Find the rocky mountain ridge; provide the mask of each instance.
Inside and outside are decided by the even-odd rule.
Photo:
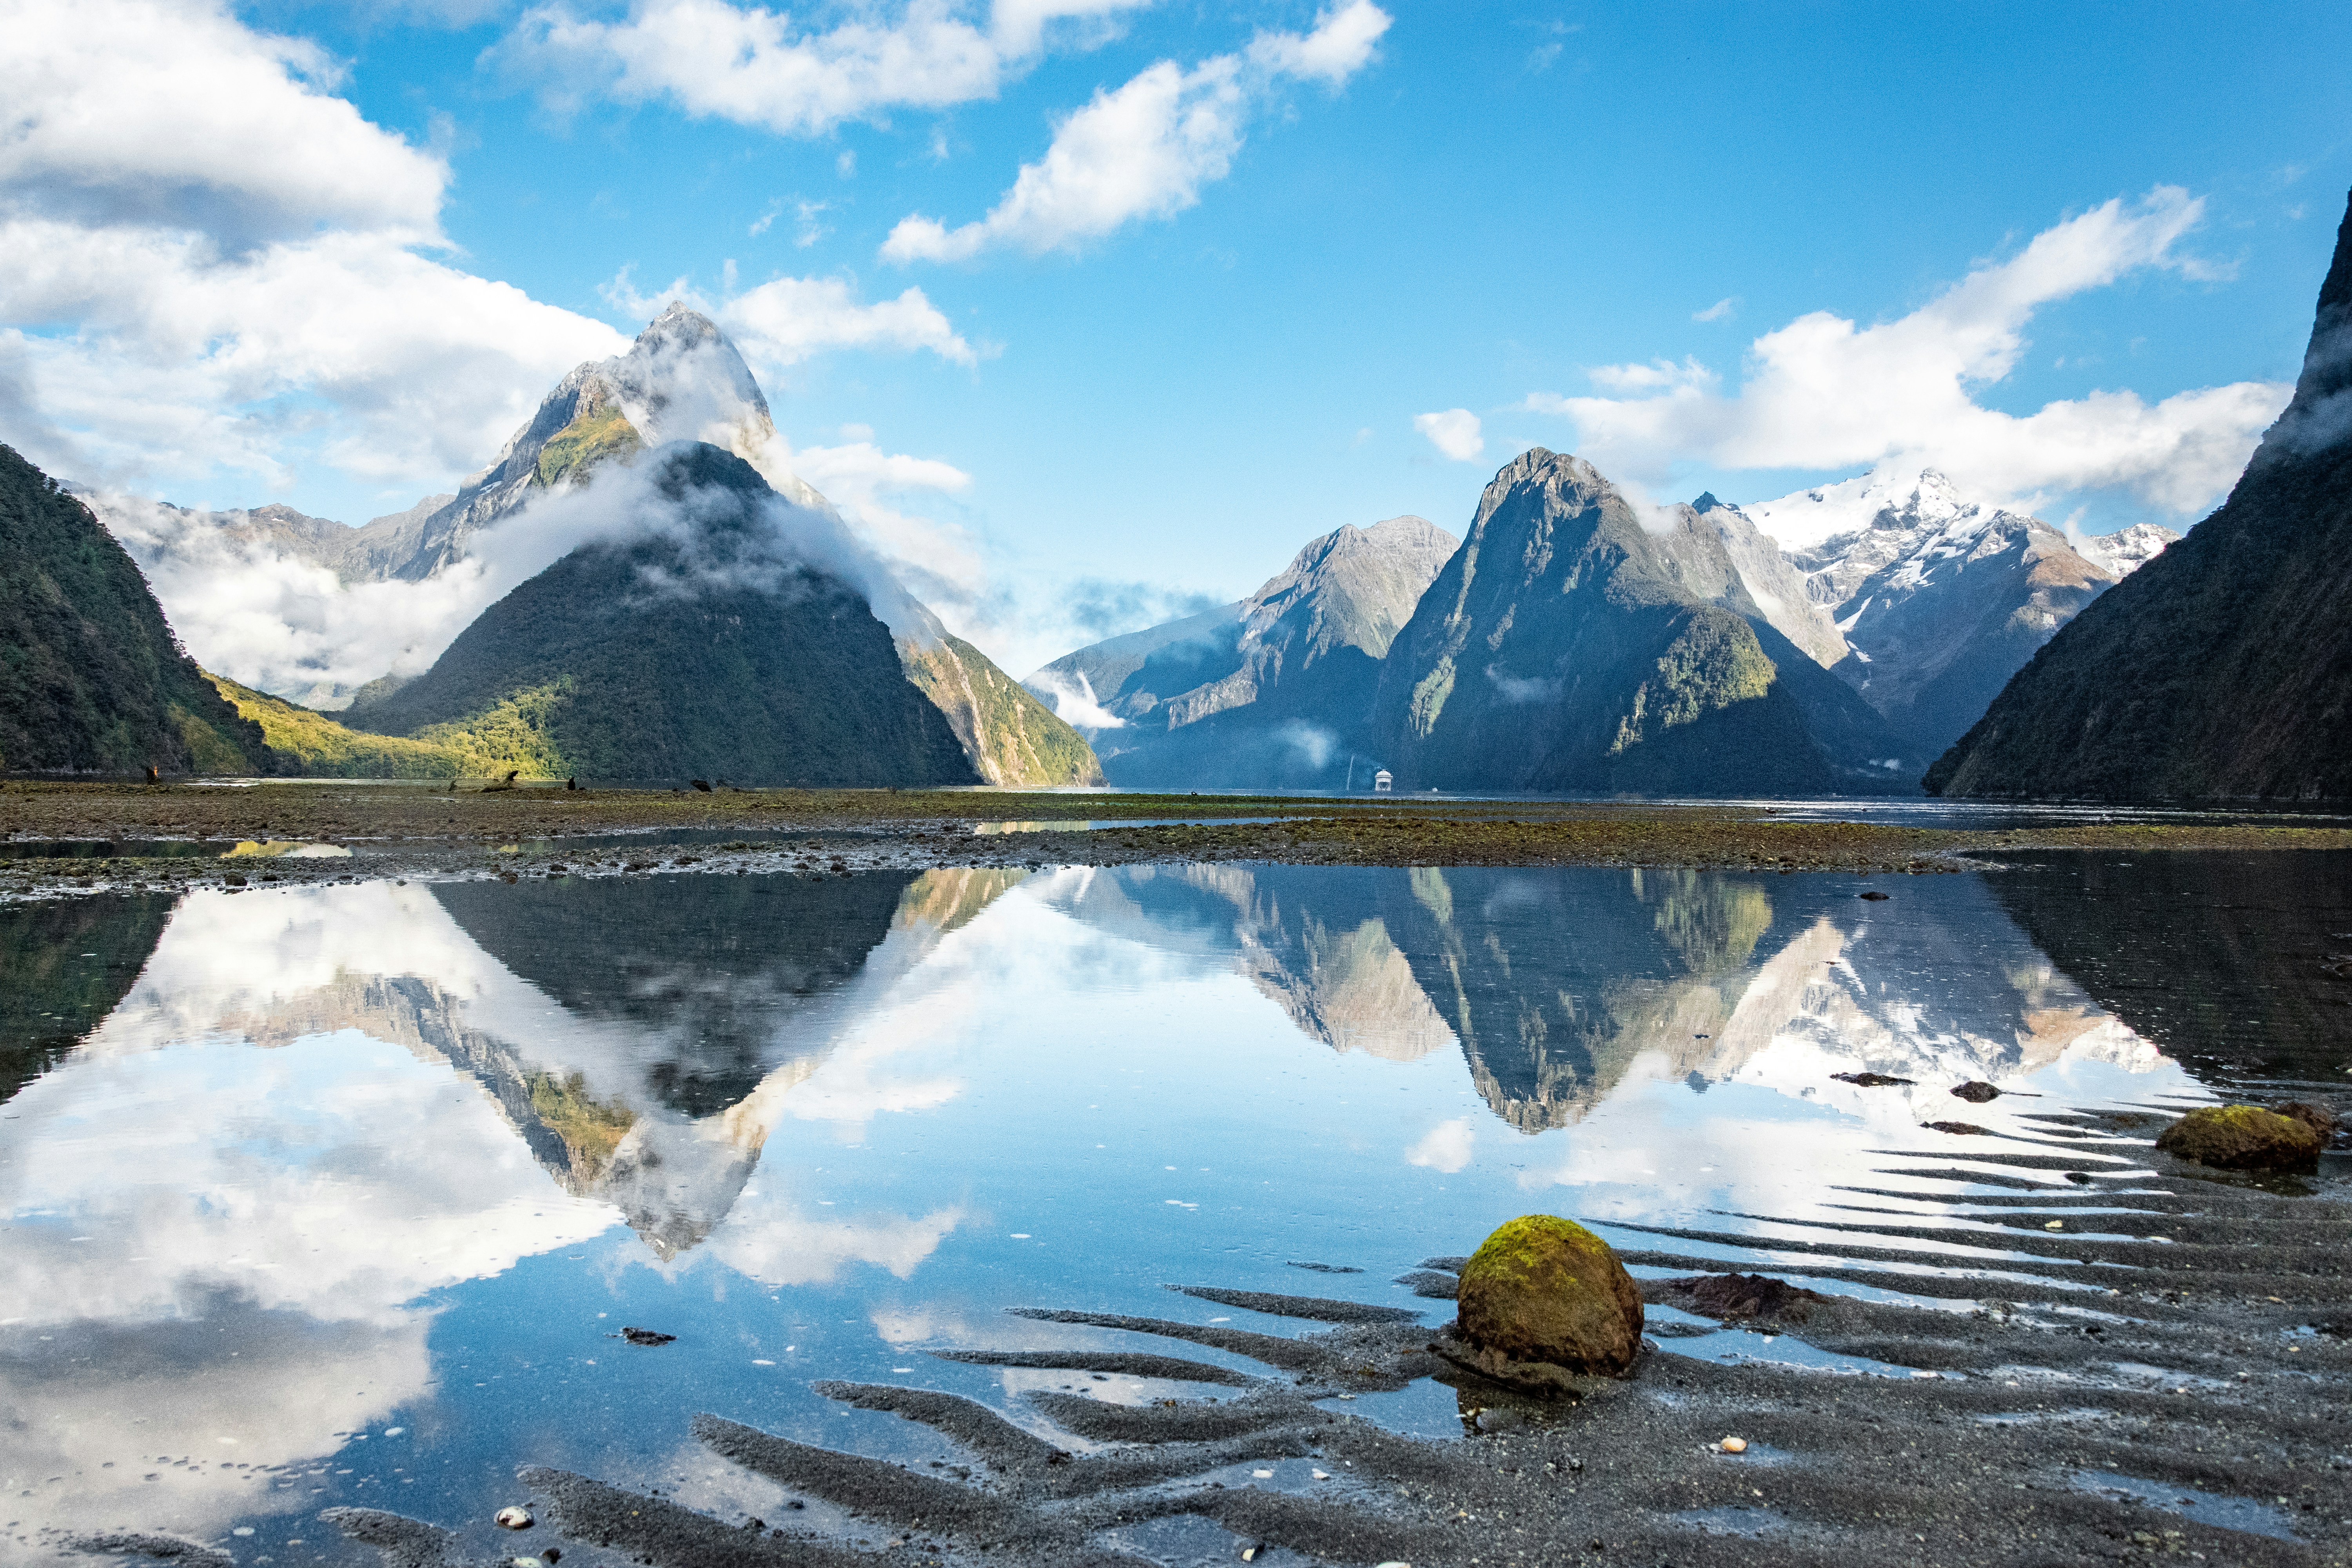
[[[1076,651],[1032,674],[1031,690],[1094,703],[1117,722],[1093,729],[1092,739],[1112,782],[1140,786],[1286,784],[1344,788],[1350,754],[1370,744],[1367,721],[1382,658],[1456,542],[1451,534],[1419,517],[1401,516],[1363,528],[1349,524],[1311,541],[1276,575],[1238,604]]]
[[[1967,500],[1942,473],[1927,468],[1916,476],[1885,471],[1793,494],[1747,509],[1760,529],[1774,537],[1801,576],[1805,594],[1833,623],[1846,647],[1832,665],[1927,761],[1939,754],[1975,721],[2011,675],[2084,605],[2179,536],[2144,522],[2105,537],[2073,539],[2036,517]]]

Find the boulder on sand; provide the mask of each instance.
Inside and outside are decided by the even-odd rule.
[[[1641,1346],[1644,1312],[1641,1294],[1609,1245],[1580,1226],[1556,1216],[1538,1215],[1510,1220],[1493,1233],[1462,1268],[1456,1330],[1463,1360],[1486,1375],[1523,1386],[1566,1389],[1574,1374],[1622,1374],[1633,1364]]]
[[[2183,1160],[2227,1170],[2308,1172],[2315,1170],[2323,1139],[2308,1121],[2255,1106],[2242,1104],[2199,1108],[2158,1135],[2155,1146]]]

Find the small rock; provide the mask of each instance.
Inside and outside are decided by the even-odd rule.
[[[1722,1320],[1780,1320],[1803,1322],[1814,1303],[1826,1303],[1828,1298],[1815,1291],[1790,1285],[1779,1279],[1761,1275],[1731,1273],[1672,1279],[1666,1284],[1688,1295],[1692,1310]]]
[[[517,1531],[531,1528],[535,1521],[529,1510],[521,1507],[510,1506],[501,1509],[495,1516],[495,1522],[502,1528]]]
[[[2002,1091],[1991,1082],[1980,1080],[1971,1080],[1952,1089],[1949,1093],[1970,1103],[1979,1104],[1986,1103],[1999,1097]]]
[[[1608,1244],[1584,1227],[1555,1215],[1537,1215],[1513,1219],[1496,1230],[1463,1267],[1458,1299],[1458,1332],[1486,1361],[1536,1363],[1573,1373],[1622,1373],[1639,1352],[1643,1319],[1643,1298]]]
[[[2044,1230],[2055,1231],[2063,1230],[2063,1221],[2053,1219],[2045,1223],[2043,1226]]]
[[[1832,1079],[1865,1088],[1898,1086],[1912,1086],[1916,1081],[1907,1079],[1866,1071],[1855,1073],[1831,1074]]]
[[[1743,1438],[1736,1436],[1726,1436],[1720,1442],[1719,1447],[1723,1452],[1733,1454],[1744,1453],[1748,1446]]]
[[[625,1326],[621,1334],[631,1345],[657,1346],[674,1342],[677,1336],[640,1327]]]
[[[2252,1105],[2203,1107],[2192,1111],[2157,1136],[2157,1148],[2182,1159],[2222,1170],[2314,1172],[2324,1140],[2308,1121]]]
[[[2071,1183],[2080,1185],[2093,1184],[2094,1179],[2088,1173],[2079,1172],[2068,1172],[2064,1173],[2064,1178]]]
[[[1954,1121],[1941,1121],[1922,1124],[1924,1128],[1955,1135],[1990,1135],[1990,1130],[1978,1125]]]
[[[1862,900],[1874,901],[1882,901],[1889,900],[1892,896],[1881,891],[1874,889],[1864,891],[1858,895]]]

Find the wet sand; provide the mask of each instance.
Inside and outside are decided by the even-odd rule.
[[[1742,1232],[1658,1231],[1656,1247],[1627,1253],[1652,1306],[1651,1342],[1628,1378],[1587,1380],[1571,1401],[1532,1399],[1484,1381],[1432,1352],[1443,1308],[1423,1323],[1350,1302],[1188,1288],[1166,1319],[1101,1315],[1066,1302],[1015,1314],[1036,1324],[1034,1350],[987,1353],[990,1363],[1130,1373],[1171,1381],[1169,1400],[1121,1406],[1068,1392],[1033,1392],[1023,1426],[963,1397],[909,1385],[819,1384],[827,1397],[925,1425],[958,1456],[919,1469],[808,1445],[705,1415],[693,1431],[715,1455],[854,1519],[853,1534],[822,1537],[764,1520],[712,1518],[593,1477],[540,1468],[520,1473],[547,1534],[561,1536],[565,1563],[635,1562],[683,1568],[768,1564],[1120,1563],[1150,1561],[1136,1532],[1180,1517],[1196,1524],[1184,1556],[1258,1563],[2043,1564],[2171,1561],[2256,1565],[2352,1563],[2352,1372],[2348,1194],[2341,1178],[2251,1182],[2176,1164],[2147,1143],[2157,1118],[2047,1114],[2037,1137],[1962,1153],[1952,1137],[1886,1152],[1882,1187],[1849,1191],[1852,1224],[1813,1226],[1819,1240],[1765,1244]],[[1351,1412],[1350,1403],[1426,1376],[1452,1385],[1464,1420],[1460,1440],[1402,1437]],[[1893,1377],[1675,1355],[1674,1340],[1721,1327],[1748,1331],[1760,1359],[1787,1336],[1834,1355],[1892,1363]],[[337,1521],[404,1568],[482,1560],[467,1539],[390,1515],[344,1510]],[[1720,1289],[1724,1246],[1753,1255],[1769,1245],[1773,1271],[1802,1284],[1841,1279],[1889,1293],[1880,1299],[1767,1292],[1766,1315],[1691,1322],[1753,1300],[1752,1288]],[[1963,1224],[1893,1208],[1958,1178],[2005,1189]],[[1459,1258],[1433,1258],[1418,1273],[1422,1294],[1443,1301]],[[1254,1328],[1196,1321],[1192,1300],[1250,1311]],[[1188,1344],[1254,1359],[1255,1374],[1184,1359]]]

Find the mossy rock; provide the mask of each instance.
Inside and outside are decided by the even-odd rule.
[[[1507,1222],[1484,1242],[1460,1272],[1458,1332],[1487,1360],[1556,1367],[1573,1373],[1621,1374],[1632,1365],[1640,1349],[1643,1322],[1643,1297],[1608,1244],[1578,1224],[1556,1216],[1535,1214]]]
[[[2158,1135],[2157,1148],[2182,1159],[2222,1170],[2309,1172],[2315,1170],[2323,1139],[2308,1122],[2259,1107],[2242,1104],[2201,1108],[2192,1111]]]

